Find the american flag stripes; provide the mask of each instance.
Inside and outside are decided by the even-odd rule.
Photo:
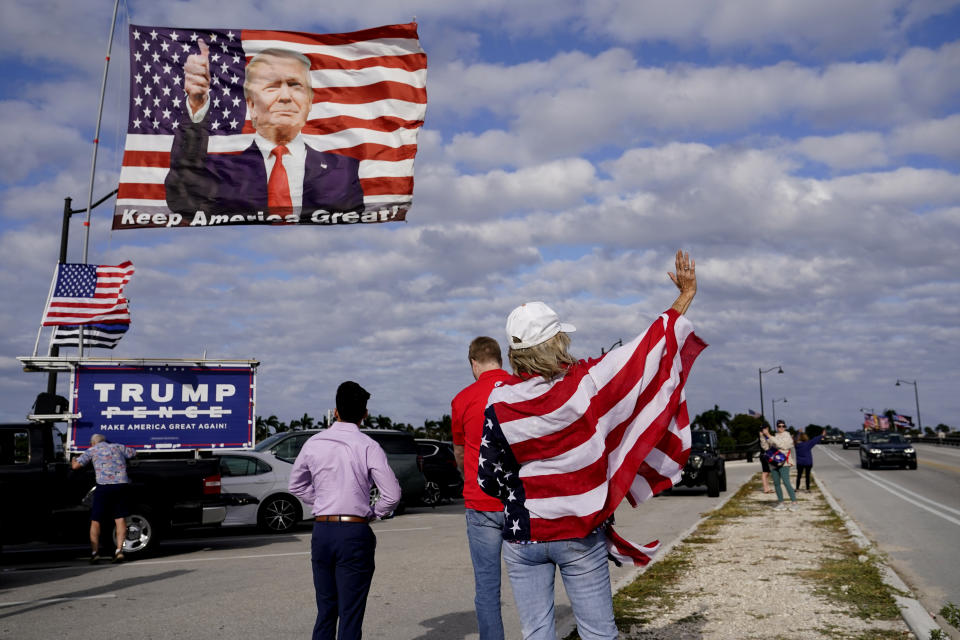
[[[624,497],[634,506],[678,482],[691,447],[689,419],[685,405],[684,386],[693,362],[706,344],[694,334],[691,322],[671,309],[631,342],[596,359],[578,362],[561,378],[548,381],[540,377],[516,381],[495,388],[489,398],[481,447],[478,480],[484,490],[504,502],[506,519],[505,539],[517,541],[544,541],[584,537],[608,521]],[[617,559],[644,566],[659,546],[657,541],[641,547],[622,538],[607,526],[608,552]]]
[[[97,324],[83,325],[83,339],[84,347],[91,347],[113,349],[129,328],[129,324],[117,323],[119,324]],[[55,327],[51,340],[51,345],[56,345],[62,347],[79,347],[79,336],[81,325],[61,325]]]
[[[300,223],[327,224],[403,220],[412,201],[414,158],[426,108],[426,56],[419,44],[416,23],[384,26],[350,33],[332,34],[236,29],[206,29],[130,26],[130,115],[113,225],[114,229],[171,226],[208,226],[212,224],[270,224],[260,215],[235,216],[219,221],[176,215],[167,206],[165,184],[174,137],[185,109],[183,67],[188,55],[200,53],[199,40],[210,46],[210,77],[209,154],[238,154],[251,145],[255,131],[248,117],[243,88],[246,64],[260,51],[276,47],[302,53],[309,59],[314,102],[302,134],[306,143],[315,149],[358,159],[364,209],[358,215],[320,218],[300,217]]]
[[[42,321],[42,326],[102,323],[113,324],[130,322],[129,303],[123,295],[124,286],[129,282],[134,272],[132,263],[128,261],[118,265],[58,264],[52,292],[45,309]]]

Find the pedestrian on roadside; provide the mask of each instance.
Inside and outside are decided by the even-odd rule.
[[[479,336],[469,344],[468,359],[475,382],[460,391],[451,402],[452,436],[457,464],[464,478],[463,491],[467,536],[475,580],[475,607],[480,640],[504,640],[504,631],[501,613],[501,561],[502,533],[504,522],[503,506],[499,500],[484,493],[477,482],[477,475],[485,410],[488,396],[496,384],[511,379],[510,374],[502,369],[502,358],[500,346],[494,338]]]
[[[772,493],[773,491],[770,487],[770,465],[763,453],[767,449],[762,446],[765,438],[769,439],[771,436],[768,425],[764,424],[761,431],[760,430],[759,438],[761,445],[761,455],[759,456],[762,472],[763,493]]]
[[[514,309],[506,321],[509,357],[515,376],[494,388],[488,400],[478,464],[478,484],[504,504],[503,554],[525,640],[555,640],[554,591],[557,568],[571,603],[580,638],[594,640],[617,639],[607,556],[644,565],[660,543],[639,547],[612,532],[612,513],[625,496],[635,504],[669,487],[681,476],[685,450],[690,450],[689,423],[682,393],[691,365],[705,344],[694,334],[692,324],[683,316],[696,294],[695,264],[686,253],[676,252],[676,272],[668,275],[681,292],[671,308],[635,339],[597,359],[577,360],[568,352],[573,325],[560,322],[559,316],[543,302],[530,302]]]
[[[764,452],[775,446],[787,456],[785,461],[781,466],[770,465],[777,499],[775,510],[783,510],[788,508],[783,501],[783,493],[781,489],[781,482],[785,487],[791,501],[789,508],[792,511],[796,510],[797,499],[790,478],[789,470],[792,465],[794,457],[790,455],[794,444],[792,436],[787,430],[785,422],[778,419],[776,425],[777,432],[774,436],[761,439],[761,446]]]
[[[376,538],[369,524],[371,520],[390,515],[401,497],[400,486],[380,445],[370,437],[360,432],[358,425],[366,418],[369,393],[354,381],[346,381],[339,386],[336,393],[335,424],[307,440],[296,459],[290,474],[288,487],[291,493],[312,506],[314,521],[311,546],[311,557],[317,612],[312,638],[316,640],[349,640],[361,638],[365,607],[375,567]],[[370,491],[373,484],[379,488],[380,498],[371,508]]]
[[[797,468],[796,487],[796,491],[800,490],[801,479],[805,474],[806,478],[805,489],[810,492],[810,475],[813,464],[812,450],[814,446],[820,443],[825,432],[825,428],[820,434],[811,439],[805,432],[799,434],[798,440],[795,446]]]
[[[126,519],[130,514],[130,482],[127,471],[127,460],[135,456],[135,450],[120,444],[108,442],[102,434],[96,433],[91,436],[89,448],[71,462],[72,469],[79,470],[89,462],[93,464],[96,481],[91,512],[91,522],[89,536],[92,550],[90,560],[90,564],[96,564],[100,561],[99,546],[102,521],[114,521],[116,549],[113,555],[113,562],[118,563],[124,560],[123,546],[127,531]]]

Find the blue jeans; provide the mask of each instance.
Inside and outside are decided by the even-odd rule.
[[[501,512],[489,512],[466,509],[467,535],[475,579],[475,606],[480,636],[480,640],[504,640],[504,631],[501,614],[501,548],[503,543],[502,534],[505,515]]]
[[[796,496],[790,480],[790,467],[785,465],[778,468],[771,469],[771,473],[773,480],[778,502],[783,502],[783,495],[780,484],[782,480],[792,502],[796,502]]]
[[[584,538],[523,545],[510,543],[505,543],[503,553],[511,583],[525,640],[556,640],[554,613],[554,589],[556,568],[559,568],[565,590],[571,602],[580,638],[584,640],[615,640],[618,636],[612,605],[612,596],[604,532],[600,531]]]

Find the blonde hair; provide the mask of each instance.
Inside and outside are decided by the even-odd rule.
[[[312,93],[312,81],[310,76],[311,62],[306,56],[298,52],[290,50],[278,48],[268,48],[255,55],[245,67],[245,80],[243,86],[244,95],[245,99],[249,99],[251,88],[252,76],[254,76],[258,65],[268,62],[268,58],[282,58],[291,59],[299,62],[305,66],[304,76],[308,93]]]
[[[539,375],[549,380],[566,372],[566,365],[572,365],[577,361],[568,351],[571,342],[569,337],[565,332],[561,332],[542,343],[525,349],[510,349],[508,355],[510,365],[516,374]]]

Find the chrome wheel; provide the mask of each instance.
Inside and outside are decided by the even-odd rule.
[[[292,529],[298,521],[300,516],[300,509],[293,499],[286,496],[277,496],[270,499],[261,507],[258,519],[261,528],[276,533],[285,533]]]
[[[422,502],[428,506],[434,506],[440,503],[441,499],[441,493],[439,484],[434,481],[426,481],[425,488],[422,497]]]
[[[134,513],[126,518],[127,531],[124,539],[123,548],[125,554],[135,554],[145,552],[155,541],[156,532],[148,517],[145,513]]]

